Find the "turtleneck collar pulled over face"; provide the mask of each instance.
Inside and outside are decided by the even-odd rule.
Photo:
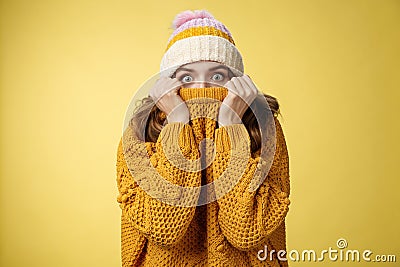
[[[198,144],[205,138],[209,138],[214,139],[215,130],[218,126],[217,120],[220,107],[224,99],[228,93],[228,89],[224,87],[215,87],[193,88],[187,88],[183,87],[179,89],[178,93],[181,97],[187,106],[190,114],[190,120],[189,124],[192,126],[196,141]]]
[[[179,94],[184,101],[185,101],[196,98],[207,98],[214,99],[218,100],[222,102],[227,95],[228,93],[228,89],[224,87],[214,87],[194,88],[187,88],[183,87],[179,89]]]

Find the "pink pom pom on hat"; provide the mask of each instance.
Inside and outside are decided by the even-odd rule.
[[[202,19],[203,18],[207,18],[214,19],[214,18],[208,11],[204,10],[197,10],[193,11],[187,10],[182,12],[177,15],[176,16],[173,22],[173,28],[176,29],[186,22],[191,20],[194,19],[198,18]]]
[[[241,55],[236,47],[231,34],[224,24],[217,20],[207,10],[186,10],[176,15],[172,23],[174,31],[169,38],[166,51],[161,61],[160,70],[161,75],[171,77],[180,66],[190,63],[203,60],[208,60],[218,62],[229,67],[236,76],[242,76],[244,71],[243,61]]]

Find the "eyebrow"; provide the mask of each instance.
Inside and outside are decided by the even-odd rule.
[[[209,69],[209,71],[214,71],[220,69],[224,69],[228,71],[229,71],[228,67],[227,67],[223,65],[220,65]],[[176,72],[180,71],[195,72],[195,70],[183,67],[181,67],[177,69]]]
[[[228,71],[229,70],[228,67],[221,65],[208,69],[211,71],[213,71],[219,69],[224,69]]]
[[[181,71],[194,72],[194,70],[187,68],[181,67],[177,69],[176,72]]]

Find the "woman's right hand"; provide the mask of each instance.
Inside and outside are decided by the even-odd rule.
[[[169,123],[174,122],[182,122],[186,123],[189,122],[190,114],[187,106],[181,97],[179,96],[178,91],[182,84],[178,79],[174,78],[164,77],[160,77],[156,82],[152,88],[149,93],[150,96],[156,104],[157,107],[167,115],[167,120]]]

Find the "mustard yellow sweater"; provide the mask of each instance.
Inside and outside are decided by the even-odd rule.
[[[133,130],[128,127],[120,141],[117,154],[117,183],[119,192],[118,201],[122,210],[121,221],[121,248],[122,266],[262,266],[288,266],[287,261],[280,261],[274,253],[272,259],[260,260],[257,256],[258,251],[268,248],[268,252],[273,251],[286,250],[285,218],[288,211],[290,186],[289,181],[289,166],[288,153],[284,136],[279,120],[274,116],[276,131],[276,149],[271,166],[265,179],[256,191],[250,192],[248,188],[260,158],[259,154],[251,154],[250,158],[241,158],[236,155],[245,155],[242,150],[250,145],[249,134],[243,124],[235,124],[217,128],[216,120],[221,102],[227,94],[227,90],[221,86],[212,88],[182,88],[179,93],[188,106],[192,119],[188,124],[175,122],[164,125],[156,143],[148,142],[145,145],[152,167],[147,166],[144,162],[140,147],[143,143],[138,142]],[[151,196],[158,196],[162,199],[177,198],[176,192],[165,190],[154,179],[154,170],[170,183],[184,187],[198,187],[217,180],[228,167],[238,165],[241,160],[245,160],[245,171],[241,170],[233,171],[239,180],[227,194],[213,202],[199,206],[178,206],[168,204]],[[187,171],[171,163],[171,155],[182,154],[188,161],[200,159],[199,143],[205,138],[211,138],[215,143],[216,150],[212,163],[204,171]],[[225,186],[216,182],[214,190],[219,191],[218,186]],[[134,179],[131,170],[139,174]],[[197,194],[185,197],[196,198]],[[204,102],[204,96],[210,99]]]

